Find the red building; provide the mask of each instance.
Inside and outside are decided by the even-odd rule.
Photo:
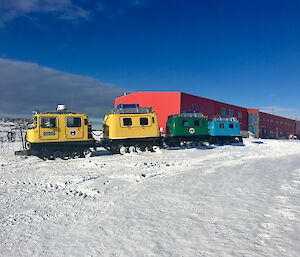
[[[296,135],[296,121],[291,119],[286,118],[262,112],[257,109],[248,109],[248,130],[255,134],[256,136],[262,138],[287,138],[291,135]]]
[[[209,117],[217,116],[218,115],[226,117],[237,117],[241,123],[242,130],[247,131],[248,129],[248,116],[247,109],[233,105],[220,102],[205,98],[184,93],[180,92],[137,92],[119,97],[115,99],[115,106],[118,104],[125,104],[136,103],[143,107],[152,107],[154,111],[158,114],[159,124],[163,133],[165,132],[167,118],[170,115],[181,113],[185,111],[193,111],[191,110],[199,111],[205,115]]]

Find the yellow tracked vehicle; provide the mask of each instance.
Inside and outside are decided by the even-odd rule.
[[[52,159],[59,158],[66,159],[70,157],[74,158],[79,157],[86,157],[91,155],[93,146],[95,148],[95,141],[92,135],[92,128],[87,115],[80,113],[74,113],[67,110],[64,105],[58,105],[57,110],[58,111],[42,113],[35,111],[33,115],[33,124],[32,128],[28,129],[25,137],[27,150],[25,151],[27,155],[35,155],[39,157]],[[24,151],[16,152],[17,155],[24,155]]]
[[[102,143],[104,147],[113,153],[119,153],[123,154],[127,152],[156,151],[161,145],[161,141],[158,121],[157,114],[150,108],[142,108],[134,104],[130,104],[128,105],[119,105],[116,110],[113,110],[112,113],[108,114],[104,117],[103,132],[103,138]]]

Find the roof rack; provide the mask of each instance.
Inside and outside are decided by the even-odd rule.
[[[69,111],[64,104],[58,104],[55,111],[41,112],[37,110],[35,110],[33,111],[33,115],[42,114],[77,114],[77,113]]]
[[[203,117],[208,117],[203,114],[199,112],[183,112],[183,113],[171,115],[173,117],[200,117],[198,118]]]
[[[125,108],[113,109],[111,112],[111,114],[142,114],[153,113],[153,109],[150,107],[136,107],[134,108]]]
[[[61,110],[63,111],[54,111],[46,112],[43,114],[77,114],[77,113],[66,110]]]
[[[213,116],[211,120],[214,121],[225,121],[238,122],[238,119],[234,117],[225,117],[217,116]]]
[[[33,111],[32,113],[33,115],[44,114],[79,114],[77,113],[66,110],[62,110],[64,111],[51,111],[45,112]]]

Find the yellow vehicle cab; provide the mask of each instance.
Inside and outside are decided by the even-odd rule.
[[[161,145],[161,141],[159,128],[157,114],[150,108],[142,108],[135,104],[118,105],[117,109],[113,110],[112,113],[108,114],[104,117],[103,128],[103,146],[107,149],[114,153],[119,153],[123,154],[127,152],[156,151]]]
[[[67,110],[64,105],[58,105],[57,111],[42,113],[35,111],[33,115],[33,124],[32,128],[28,129],[25,137],[30,154],[48,158],[65,158],[72,157],[74,158],[82,156],[87,156],[91,155],[91,147],[94,147],[95,143],[92,134],[92,128],[87,115],[80,113],[74,113]]]

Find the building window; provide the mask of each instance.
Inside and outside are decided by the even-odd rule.
[[[238,113],[238,118],[241,119],[242,117],[242,112],[240,110]]]
[[[182,121],[182,125],[185,127],[188,127],[189,126],[189,122],[187,121]]]
[[[224,123],[220,123],[219,125],[220,129],[224,129],[225,128]]]
[[[226,117],[227,113],[226,109],[227,108],[223,107],[221,109],[221,115],[222,117]]]
[[[81,118],[72,117],[68,117],[67,120],[67,127],[81,127]]]
[[[234,117],[234,110],[233,109],[229,109],[229,117]]]
[[[126,126],[131,126],[132,124],[132,119],[130,118],[123,118],[123,125]]]
[[[41,118],[41,127],[44,128],[54,128],[58,127],[56,125],[56,118],[54,117],[52,118]]]
[[[140,118],[140,125],[143,126],[147,126],[148,124],[148,118]]]

